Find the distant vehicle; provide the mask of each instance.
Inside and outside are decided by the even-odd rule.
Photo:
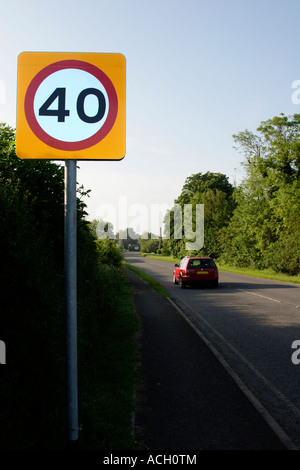
[[[212,285],[214,287],[218,287],[218,282],[219,278],[218,269],[215,263],[212,258],[208,257],[190,257],[186,256],[181,260],[179,266],[176,262],[173,273],[173,284],[179,284],[180,288],[185,288],[187,284],[189,286],[205,283]]]
[[[140,251],[140,245],[137,243],[134,244],[132,243],[128,245],[128,250],[131,251]]]

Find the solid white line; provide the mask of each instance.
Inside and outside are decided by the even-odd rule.
[[[212,332],[216,335],[225,343],[228,348],[232,350],[235,355],[258,377],[259,377],[272,392],[274,394],[286,404],[298,418],[300,421],[300,410],[279,390],[263,375],[254,367],[252,363],[247,360],[235,347],[208,322],[197,312],[190,306],[186,302],[181,299],[182,302],[197,316],[210,328]]]
[[[251,402],[280,440],[287,450],[299,450],[298,448],[281,427],[275,420],[268,411],[251,391],[240,378],[237,374],[223,357],[208,339],[176,304],[169,296],[168,300],[201,338],[209,348],[242,391]],[[221,335],[203,319],[203,320],[214,332],[220,336],[227,345],[261,378],[267,383],[274,392],[287,402],[289,402],[299,415],[300,411],[291,403],[270,383],[241,355]],[[186,305],[193,311],[194,311],[187,303]]]

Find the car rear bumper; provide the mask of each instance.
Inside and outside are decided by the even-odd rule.
[[[198,275],[190,276],[182,275],[182,280],[187,283],[196,283],[207,282],[218,281],[218,275],[211,275],[212,274],[205,276],[206,275],[196,276]]]

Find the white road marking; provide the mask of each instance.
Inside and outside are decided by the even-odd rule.
[[[241,291],[257,296],[279,303],[281,303],[281,301],[259,294],[239,288],[238,290]]]
[[[287,449],[292,450],[299,450],[271,415],[248,388],[243,383],[237,374],[229,364],[203,333],[199,329],[176,304],[170,297],[169,300],[196,332],[203,340],[234,379],[237,384],[248,397],[272,428],[276,434],[280,437]],[[298,419],[300,419],[300,410],[279,390],[267,379],[242,355],[235,349],[233,345],[229,342],[211,325],[197,312],[188,304],[184,300],[179,299],[193,312],[212,330],[214,334],[218,336],[234,353],[256,376],[260,378],[264,383],[278,398],[284,402],[287,407],[291,410]]]
[[[278,300],[270,297],[255,293],[251,291],[247,291],[249,290],[239,288],[238,290],[250,294],[263,298],[264,298],[271,301],[278,303],[280,303],[284,305],[288,305],[289,307],[298,308],[300,307],[299,305],[294,304],[283,301]]]

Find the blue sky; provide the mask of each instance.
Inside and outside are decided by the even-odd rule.
[[[104,204],[114,206],[118,212],[120,198],[128,203],[128,208],[138,204],[150,209],[152,204],[163,204],[171,206],[180,193],[186,178],[194,173],[210,171],[225,173],[231,182],[239,182],[242,176],[241,155],[234,149],[232,135],[246,129],[255,131],[261,122],[281,113],[288,115],[300,112],[300,106],[292,102],[292,82],[300,79],[299,29],[300,0],[206,0],[116,0],[102,1],[54,0],[47,2],[36,0],[11,0],[0,4],[1,44],[0,82],[2,86],[0,105],[0,121],[16,126],[16,86],[18,54],[24,51],[103,52],[119,52],[126,56],[126,156],[121,162],[79,162],[78,183],[91,190],[91,196],[86,201],[90,218],[101,217]],[[128,224],[133,227],[135,221],[129,217]]]

